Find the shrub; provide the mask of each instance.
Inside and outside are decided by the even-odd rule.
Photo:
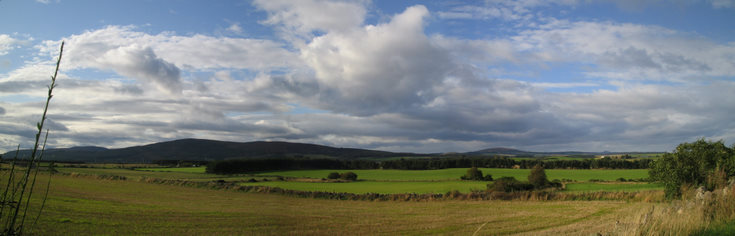
[[[708,187],[715,187],[717,179],[721,178],[714,175],[735,176],[735,154],[733,150],[724,145],[722,141],[712,142],[701,139],[691,143],[683,143],[677,146],[675,152],[671,153],[666,153],[652,164],[649,173],[650,178],[655,181],[664,185],[665,193],[667,198],[677,198],[681,196],[681,187],[685,185],[690,185],[697,186],[706,184],[709,176],[711,181]],[[716,170],[722,170],[721,174],[715,174]]]
[[[483,174],[481,170],[480,170],[476,167],[471,167],[473,168],[468,169],[465,175],[460,177],[460,179],[465,180],[479,180],[492,181],[493,179],[491,175],[489,174],[485,176],[483,176]]]
[[[340,178],[344,180],[349,180],[353,181],[357,180],[357,174],[356,174],[353,172],[345,172],[340,175]]]
[[[327,179],[339,179],[341,177],[339,173],[337,172],[332,172],[328,174]]]
[[[523,182],[519,181],[512,177],[502,177],[498,179],[493,183],[487,185],[488,189],[498,192],[507,192],[524,191],[533,190],[535,186],[527,182]]]
[[[545,171],[542,165],[538,164],[537,163],[532,169],[528,177],[529,182],[536,188],[538,189],[546,187],[549,183],[549,182],[545,173]]]

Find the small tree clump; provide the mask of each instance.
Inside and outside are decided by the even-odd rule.
[[[493,183],[487,185],[487,188],[493,191],[502,192],[509,192],[524,191],[533,190],[534,186],[527,182],[522,182],[517,180],[513,177],[501,177]]]
[[[679,198],[682,194],[681,190],[682,186],[704,186],[711,190],[719,186],[723,185],[724,181],[730,177],[735,176],[735,147],[729,148],[721,141],[714,142],[701,139],[691,143],[683,143],[677,146],[676,150],[672,153],[666,153],[660,158],[653,162],[649,171],[650,178],[654,181],[663,184],[666,197],[670,199],[675,198]]]
[[[528,177],[528,181],[537,189],[540,189],[545,187],[549,185],[549,182],[545,173],[543,166],[539,164],[533,167]]]
[[[340,178],[344,180],[349,180],[353,181],[357,180],[357,174],[356,174],[353,172],[345,172],[340,175]]]
[[[483,174],[481,170],[480,170],[476,167],[471,167],[473,168],[468,169],[465,175],[460,177],[460,179],[465,180],[479,180],[492,181],[493,179],[491,175],[489,174],[485,176],[483,176]]]
[[[339,179],[341,177],[339,173],[337,172],[332,172],[328,174],[327,179]]]

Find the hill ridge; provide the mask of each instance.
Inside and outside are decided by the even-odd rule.
[[[109,149],[101,147],[93,147],[89,146],[51,149],[45,151],[44,160],[95,162],[120,162],[124,163],[137,162],[147,162],[163,160],[177,160],[206,161],[243,158],[305,157],[318,157],[344,159],[352,159],[368,157],[377,158],[383,158],[399,156],[408,156],[419,155],[412,153],[398,153],[366,149],[335,147],[316,144],[287,142],[283,141],[262,141],[242,142],[224,141],[204,139],[186,138],[128,147]],[[22,157],[30,155],[30,150],[21,150],[20,156]],[[15,155],[15,150],[2,155],[10,157]]]

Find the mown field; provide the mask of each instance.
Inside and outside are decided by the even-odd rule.
[[[516,234],[539,235],[577,234],[584,235],[617,231],[621,225],[632,225],[636,222],[628,217],[656,204],[649,203],[606,201],[463,201],[454,200],[418,202],[386,201],[382,202],[329,200],[287,197],[275,194],[248,193],[147,183],[133,180],[102,180],[91,177],[56,176],[53,179],[47,205],[38,223],[30,233],[44,235],[130,235],[137,234],[172,235],[324,235],[368,234],[373,235],[424,235],[428,234],[481,235]],[[37,208],[41,195],[36,194],[33,206]]]

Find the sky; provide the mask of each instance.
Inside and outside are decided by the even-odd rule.
[[[58,80],[48,113],[49,147],[97,146],[116,148],[187,138],[211,139],[242,142],[266,140],[312,143],[333,146],[422,153],[474,151],[495,146],[534,151],[672,151],[678,144],[703,138],[733,144],[735,137],[735,0],[632,0],[406,1],[256,0],[252,1],[82,0],[0,0],[0,152],[31,147],[62,40],[65,44]]]

